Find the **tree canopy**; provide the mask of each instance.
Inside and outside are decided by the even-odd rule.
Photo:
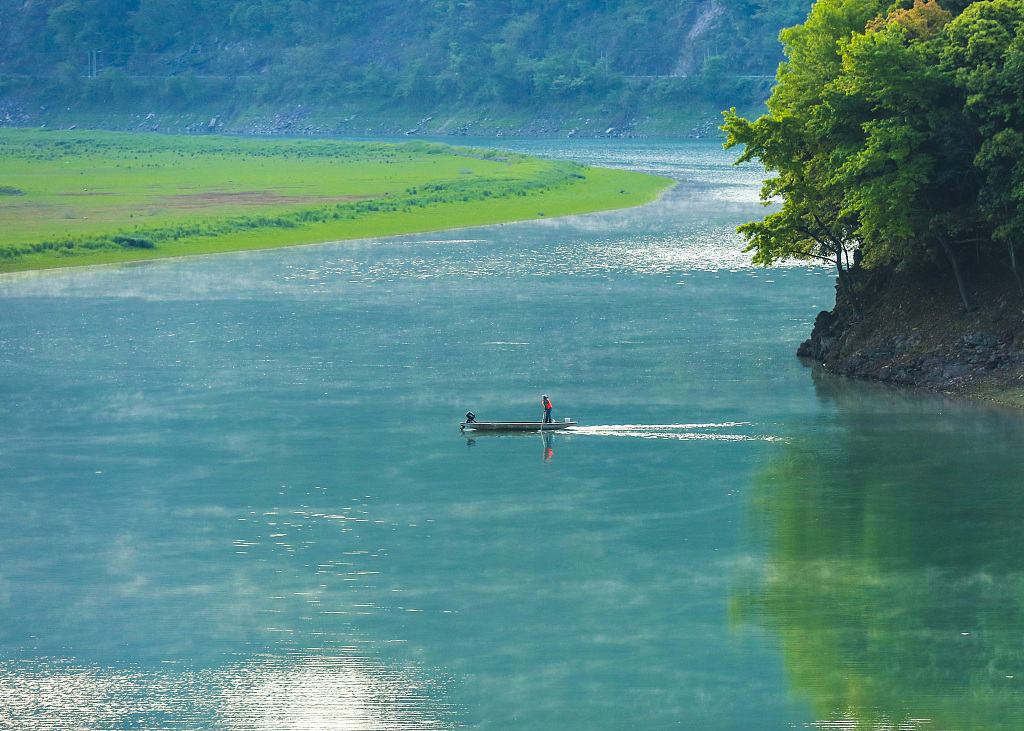
[[[438,103],[540,105],[583,100],[619,102],[636,87],[669,93],[679,87],[710,96],[743,86],[723,80],[772,75],[782,59],[777,32],[805,18],[811,0],[416,0],[410,3],[387,0],[165,0],[0,0],[0,77],[9,85],[30,76],[35,87],[49,83],[49,96],[67,98],[86,95],[84,77],[108,74],[124,87],[167,90],[170,96],[196,94],[197,81],[220,79],[231,93],[267,103],[355,100],[426,105]]]
[[[964,269],[968,257],[977,269],[1008,267],[1016,274],[1016,248],[1024,234],[1024,22],[1024,0],[986,0],[963,7],[947,1],[948,9],[935,0],[917,0],[887,5],[879,0],[818,0],[805,24],[782,32],[788,62],[782,64],[766,115],[751,123],[731,111],[726,114],[727,147],[744,145],[740,160],[760,160],[773,175],[763,186],[762,201],[782,200],[781,210],[740,228],[757,263],[766,265],[785,258],[821,258],[836,264],[842,291],[858,306],[849,268],[862,260],[865,267],[885,265],[908,269],[948,260],[965,306],[969,308]]]

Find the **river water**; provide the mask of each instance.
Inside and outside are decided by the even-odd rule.
[[[757,170],[734,168],[717,143],[704,141],[495,142],[509,148],[671,175],[681,182],[656,204],[632,210],[418,236],[0,277],[0,728],[252,730],[577,729],[1007,729],[1024,728],[1024,422],[1018,412],[830,378],[793,357],[818,311],[832,306],[833,280],[826,270],[804,265],[764,270],[749,267],[733,228],[760,214]],[[493,421],[539,419],[541,393],[551,394],[555,418],[581,421],[571,434],[472,437],[458,429],[466,410]]]

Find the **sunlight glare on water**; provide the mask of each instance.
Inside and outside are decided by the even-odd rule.
[[[441,700],[445,691],[436,679],[408,671],[396,671],[369,660],[348,656],[256,661],[212,670],[181,670],[172,666],[153,670],[126,668],[112,673],[98,667],[78,667],[65,663],[46,661],[33,665],[29,674],[24,666],[0,666],[0,726],[9,729],[120,728],[128,716],[143,728],[215,728],[227,731],[389,731],[446,728],[452,712]]]

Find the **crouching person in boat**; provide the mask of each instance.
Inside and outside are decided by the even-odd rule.
[[[547,394],[542,395],[542,402],[544,410],[544,417],[543,419],[544,423],[552,423],[551,411],[552,413],[552,404]]]
[[[468,413],[467,411],[465,418],[466,418],[466,422],[464,423],[474,423],[475,421],[475,415],[473,412],[469,411]]]

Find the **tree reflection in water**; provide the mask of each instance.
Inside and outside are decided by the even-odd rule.
[[[809,697],[816,715],[834,729],[955,729],[1016,730],[1024,728],[1024,482],[1019,463],[1024,450],[1024,417],[1017,412],[853,382],[815,371],[817,395],[832,406],[830,423],[816,425],[814,436],[798,434],[778,450],[753,480],[750,526],[766,547],[765,572],[739,589],[732,604],[737,621],[766,625],[777,633],[793,690]]]

